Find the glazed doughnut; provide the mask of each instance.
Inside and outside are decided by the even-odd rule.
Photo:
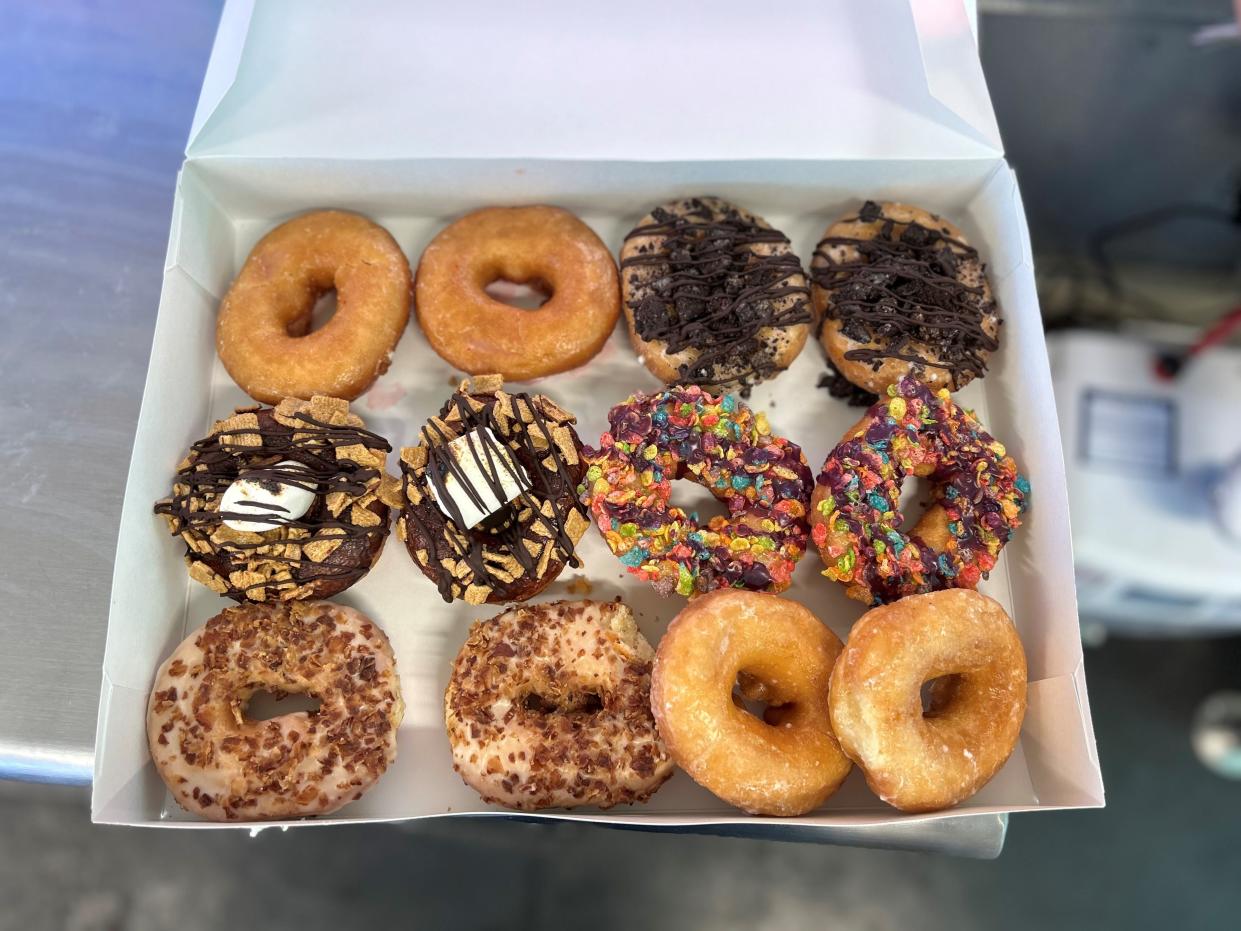
[[[785,370],[805,345],[813,323],[807,283],[800,262],[783,234],[749,212],[717,197],[696,197],[676,201],[651,210],[626,237],[621,254],[622,299],[631,342],[647,369],[666,383],[693,383],[718,391],[739,390],[746,394],[750,387]]]
[[[794,601],[754,592],[719,591],[694,600],[672,621],[658,647],[652,677],[651,702],[658,728],[674,760],[697,782],[723,800],[753,814],[795,816],[816,809],[842,784],[851,767],[831,730],[828,709],[828,681],[841,647],[839,639],[808,610]],[[767,704],[762,720],[747,711],[734,694],[734,684],[744,698]]]
[[[673,387],[654,395],[635,394],[609,412],[610,431],[602,436],[599,449],[583,448],[587,471],[581,494],[608,546],[632,574],[652,583],[661,594],[697,595],[723,586],[775,592],[788,588],[794,567],[806,550],[808,531],[806,516],[812,485],[811,474],[799,446],[772,434],[764,412],[754,412],[730,396],[713,396],[697,386]],[[701,525],[696,516],[670,504],[673,482],[683,477],[702,485],[729,507],[729,517],[718,516]]]
[[[951,807],[972,796],[995,775],[1011,754],[1019,737],[1026,706],[1027,668],[1022,645],[1011,620],[998,602],[970,590],[951,590],[907,597],[893,604],[872,609],[854,625],[831,677],[830,700],[831,723],[842,747],[864,772],[869,785],[881,799],[905,812],[924,812]],[[934,682],[931,706],[924,711],[921,690],[927,682]]]
[[[653,650],[638,630],[630,609],[618,602],[573,601],[515,607],[490,620],[476,621],[455,662],[445,697],[445,721],[456,771],[486,801],[525,811],[593,805],[602,808],[647,800],[670,776],[674,768],[656,730],[650,707],[650,668]]]
[[[422,430],[419,445],[402,449],[402,511],[396,528],[412,559],[448,602],[460,598],[473,605],[528,600],[556,579],[565,565],[580,566],[574,548],[590,523],[576,493],[584,471],[574,417],[543,395],[504,392],[500,376],[485,376],[464,382]]]
[[[616,264],[606,246],[593,231],[569,211],[549,206],[480,209],[455,221],[437,235],[423,252],[416,274],[415,314],[432,348],[451,365],[469,374],[500,373],[506,380],[526,380],[578,367],[596,355],[613,331],[620,312]],[[492,298],[484,289],[498,280],[533,285],[551,294],[537,310],[520,309]]]
[[[304,398],[323,395],[353,400],[370,387],[389,366],[391,355],[408,322],[411,286],[409,263],[387,230],[357,214],[329,210],[303,214],[282,224],[258,241],[221,304],[216,333],[217,352],[230,375],[251,398],[273,404],[287,397]],[[320,330],[309,332],[316,299],[334,288],[337,295],[337,311]]]
[[[242,601],[288,600],[331,597],[360,580],[377,560],[389,530],[389,504],[399,504],[397,483],[386,472],[387,441],[368,430],[343,400],[316,396],[309,401],[286,399],[274,408],[240,408],[230,417],[215,423],[208,437],[195,442],[177,469],[171,496],[156,503],[154,511],[164,517],[171,533],[184,539],[189,576],[217,593]],[[230,497],[239,485],[257,485],[259,493],[286,492],[246,511]],[[303,512],[289,511],[278,503],[293,494],[302,496]]]
[[[995,566],[999,553],[1019,525],[1028,502],[1031,487],[1003,446],[984,430],[974,414],[956,406],[945,388],[936,392],[909,376],[887,390],[888,396],[873,405],[829,455],[817,479],[811,509],[811,535],[827,568],[822,574],[845,585],[848,596],[869,604],[887,603],[906,596],[949,588],[974,588]],[[909,475],[929,477],[932,501],[911,531],[902,531],[904,518],[899,509],[901,485]]]
[[[397,731],[404,709],[393,653],[386,636],[371,620],[356,610],[325,602],[298,602],[290,604],[230,606],[184,640],[160,667],[148,705],[147,736],[153,762],[177,802],[187,810],[213,821],[255,821],[328,814],[361,797],[397,758]],[[257,692],[310,695],[321,701],[318,711],[290,713],[266,720],[252,720],[245,714],[248,701]]]
[[[821,322],[820,340],[838,374],[866,391],[877,394],[909,374],[936,388],[958,389],[985,373],[989,355],[998,348],[1000,317],[979,255],[955,225],[922,209],[902,204],[867,201],[856,215],[843,217],[827,229],[811,260],[812,296]]]

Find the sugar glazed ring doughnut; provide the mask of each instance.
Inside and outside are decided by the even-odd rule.
[[[558,576],[565,565],[580,566],[574,547],[590,524],[575,492],[586,468],[580,457],[581,443],[572,427],[576,419],[545,396],[503,392],[499,375],[466,380],[422,430],[419,445],[402,449],[402,511],[396,527],[412,558],[446,601],[460,598],[471,604],[523,601],[540,592]]]
[[[950,808],[973,795],[995,775],[1010,756],[1018,740],[1026,708],[1027,666],[1021,643],[1010,618],[997,602],[973,591],[951,590],[910,597],[869,611],[853,627],[831,677],[830,708],[832,725],[845,752],[861,767],[872,790],[887,803],[910,813]],[[924,683],[933,682],[930,706],[924,711],[921,691]]]
[[[415,303],[417,319],[433,349],[454,367],[470,374],[500,373],[507,380],[526,380],[565,371],[581,365],[596,355],[614,330],[620,311],[616,264],[606,246],[590,228],[568,211],[550,206],[487,208],[465,215],[440,232],[424,250],[416,272]],[[490,297],[484,288],[499,280],[533,285],[551,294],[537,310],[520,309]]]
[[[753,592],[719,591],[693,601],[671,622],[659,645],[652,675],[652,707],[660,732],[677,764],[720,799],[753,814],[796,816],[815,809],[837,790],[852,767],[831,731],[828,710],[828,680],[841,648],[840,640],[809,611],[794,601]],[[763,702],[767,706],[761,719],[745,709],[741,699]]]
[[[152,760],[177,802],[187,810],[213,821],[252,821],[329,814],[364,794],[397,758],[397,731],[404,709],[393,653],[386,636],[372,620],[355,610],[325,602],[298,602],[290,604],[230,606],[188,637],[160,667],[148,705],[147,732]],[[307,694],[321,701],[318,711],[289,713],[264,721],[246,717],[247,701],[260,690],[276,695]]]
[[[315,396],[309,402],[289,398],[273,408],[242,408],[213,426],[209,436],[195,443],[177,469],[171,496],[157,503],[154,510],[166,519],[170,532],[184,539],[189,575],[214,591],[240,601],[288,600],[329,597],[359,581],[377,560],[389,530],[389,502],[397,503],[398,485],[385,471],[388,442],[366,429],[344,400]],[[238,484],[276,495],[243,509],[244,500],[231,504]],[[302,497],[303,507],[293,512],[278,503],[286,497]]]
[[[647,800],[671,775],[674,767],[658,735],[650,707],[650,672],[653,650],[638,630],[630,609],[618,602],[574,601],[515,607],[490,620],[477,621],[456,659],[445,697],[445,720],[456,772],[488,802],[522,810],[592,805],[602,808]]]
[[[388,231],[360,215],[339,211],[317,211],[293,218],[265,235],[253,249],[221,304],[216,333],[217,352],[230,375],[251,398],[273,404],[287,397],[308,398],[319,394],[353,400],[369,388],[388,368],[392,354],[408,322],[412,279],[407,259]],[[337,311],[320,330],[309,332],[316,299],[334,288],[337,294]]]
[[[674,387],[655,395],[636,394],[609,412],[610,431],[602,436],[599,449],[582,450],[588,468],[581,495],[610,549],[632,574],[652,583],[660,593],[692,596],[724,586],[774,592],[788,588],[793,570],[807,547],[807,509],[813,481],[800,446],[772,434],[764,412],[754,412],[730,396],[713,396],[697,386]],[[716,516],[702,526],[696,516],[670,504],[672,482],[683,477],[702,485],[729,507],[729,517]]]
[[[984,430],[974,415],[954,404],[945,388],[936,393],[912,377],[906,377],[868,411],[829,455],[817,479],[811,510],[811,535],[827,568],[822,574],[845,585],[848,596],[870,604],[887,603],[906,596],[949,588],[974,588],[995,565],[1001,549],[1012,536],[1028,503],[1031,487],[1003,446]],[[910,475],[930,478],[932,502],[908,533],[901,530],[904,519],[898,508],[902,482]]]
[[[941,217],[908,205],[867,201],[856,216],[845,217],[829,227],[811,259],[813,303],[822,322],[819,338],[834,367],[846,380],[876,395],[909,374],[935,387],[956,390],[985,373],[989,355],[998,348],[1000,316],[978,254],[957,227]]]
[[[786,369],[804,346],[813,325],[809,292],[799,258],[792,252],[787,237],[750,212],[714,196],[679,200],[654,209],[627,235],[621,253],[622,296],[631,342],[647,369],[666,383],[695,383],[713,390],[747,390]]]

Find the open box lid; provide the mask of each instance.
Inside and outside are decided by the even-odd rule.
[[[610,7],[556,0],[532,5],[492,3],[435,6],[368,0],[343,5],[298,3],[294,0],[230,0],[223,13],[186,151],[187,157],[422,158],[525,158],[635,160],[999,158],[1003,150],[976,48],[971,0],[791,0],[778,4],[720,0],[706,6],[657,0],[630,0]]]

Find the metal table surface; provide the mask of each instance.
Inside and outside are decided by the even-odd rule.
[[[95,720],[117,526],[160,288],[174,182],[218,15],[216,3],[170,4],[147,0],[103,6],[68,0],[59,3],[10,5],[0,40],[0,398],[0,679],[0,778],[85,784],[91,780]],[[762,821],[732,835],[935,851],[993,858],[1002,850],[1007,821],[1003,816],[972,816],[875,828],[792,829]]]

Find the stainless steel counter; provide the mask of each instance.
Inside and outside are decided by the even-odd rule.
[[[91,779],[95,720],[117,524],[161,281],[173,185],[218,14],[214,4],[167,4],[147,0],[101,7],[81,1],[10,6],[0,38],[0,398],[0,751],[0,778],[85,784]],[[740,833],[753,837],[939,851],[978,857],[999,855],[1007,819],[984,815],[876,828],[802,829],[794,833],[765,821]]]

